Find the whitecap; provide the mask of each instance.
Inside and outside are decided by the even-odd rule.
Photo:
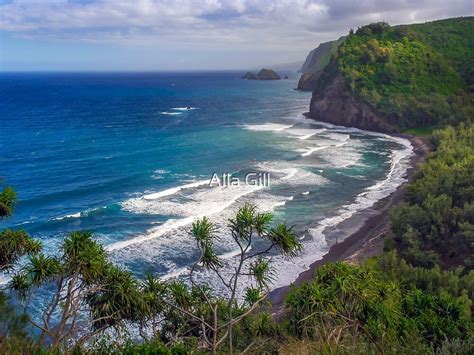
[[[188,189],[197,187],[209,184],[209,180],[202,180],[198,181],[183,185],[171,188],[161,191],[153,193],[148,194],[143,196],[143,199],[148,200],[153,200],[161,198],[167,196],[173,195],[179,192],[184,189]]]
[[[171,110],[182,111],[186,111],[193,110],[197,109],[197,107],[174,107],[176,108],[171,108]]]
[[[164,112],[160,112],[160,114],[165,115],[179,115],[183,113],[181,112],[174,112],[162,111]]]
[[[69,214],[61,217],[57,217],[52,220],[59,220],[75,218],[80,218],[82,213],[80,212],[76,212],[78,213]]]

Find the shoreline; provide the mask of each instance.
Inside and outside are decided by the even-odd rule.
[[[269,298],[274,309],[278,309],[283,305],[285,297],[293,286],[298,286],[312,279],[315,272],[316,268],[329,262],[344,260],[357,263],[361,262],[370,257],[380,254],[383,249],[383,237],[388,228],[388,212],[390,208],[402,201],[407,183],[409,183],[417,172],[419,164],[423,162],[430,149],[429,145],[422,139],[415,136],[404,134],[389,134],[392,136],[402,138],[409,140],[413,147],[413,154],[409,162],[409,166],[406,171],[405,175],[406,181],[397,187],[396,191],[374,203],[374,205],[364,210],[360,211],[342,223],[347,223],[349,226],[353,220],[362,216],[370,212],[364,221],[361,227],[343,240],[342,242],[332,245],[327,253],[320,259],[312,262],[308,270],[301,272],[298,276],[291,284],[280,287],[270,291]]]

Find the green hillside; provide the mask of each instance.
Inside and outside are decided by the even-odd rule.
[[[324,70],[330,73],[341,73],[345,79],[348,89],[356,96],[373,107],[392,124],[402,129],[431,126],[471,120],[474,112],[473,95],[469,88],[474,60],[474,17],[438,21],[424,24],[391,27],[385,23],[376,23],[361,27],[355,33],[351,31],[345,43],[341,45],[331,64]]]
[[[431,22],[423,24],[418,24],[406,26],[398,26],[400,32],[406,31],[412,37],[417,38],[421,41],[428,44],[450,61],[450,62],[462,76],[472,84],[474,72],[474,32],[474,17],[466,17],[464,18],[450,19]]]

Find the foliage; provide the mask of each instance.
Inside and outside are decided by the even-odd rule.
[[[461,76],[467,80],[474,75],[474,65],[473,61],[474,53],[474,48],[472,45],[473,17],[460,17],[462,18],[447,19],[439,21],[435,21],[424,24],[415,24],[407,26],[399,26],[399,30],[406,33],[408,36],[417,38],[421,41],[428,44],[452,63]]]
[[[156,287],[166,308],[160,309],[163,329],[161,334],[170,340],[177,337],[195,337],[206,348],[215,353],[221,344],[227,344],[229,354],[234,351],[235,345],[239,346],[242,342],[239,338],[245,319],[255,310],[262,305],[267,297],[272,277],[272,269],[267,259],[263,257],[273,249],[287,256],[294,256],[302,247],[292,229],[281,223],[274,228],[269,227],[273,217],[270,213],[259,213],[254,205],[247,204],[238,210],[235,217],[229,221],[230,234],[240,253],[234,271],[227,274],[222,271],[223,262],[218,256],[214,248],[215,241],[219,238],[215,227],[211,221],[205,217],[193,223],[191,233],[201,254],[188,273],[189,287],[179,280],[169,283],[164,289],[158,286],[160,281],[151,281]],[[194,275],[195,271],[199,267],[215,274],[220,281],[226,293],[216,296],[206,284],[197,282]],[[261,250],[249,252],[256,238],[267,243]],[[245,277],[249,282],[248,286],[242,288],[241,281]],[[240,302],[238,296],[242,291],[246,297]],[[156,320],[156,315],[149,314]],[[267,329],[261,324],[262,329]],[[260,318],[261,323],[265,320]]]
[[[468,87],[471,83],[474,71],[474,50],[471,44],[474,40],[474,18],[459,18],[423,24],[392,27],[385,23],[376,23],[361,27],[354,34],[350,34],[333,58],[333,63],[324,70],[331,78],[338,73],[342,74],[350,90],[358,97],[372,106],[393,125],[402,129],[425,127],[471,121],[474,114],[474,96]],[[328,82],[328,78],[323,75],[320,80]]]
[[[75,339],[75,344],[80,346],[93,336],[111,327],[122,327],[125,320],[135,320],[141,303],[137,283],[130,273],[115,266],[110,263],[102,246],[96,242],[91,232],[71,232],[62,242],[59,256],[49,256],[39,253],[29,257],[29,261],[11,278],[10,287],[27,310],[36,297],[41,298],[44,302],[39,314],[29,314],[28,321],[40,331],[37,341],[37,346],[49,344],[51,350],[68,350],[72,346],[71,339]],[[91,327],[90,331],[81,329],[80,324],[86,321]]]
[[[11,270],[19,260],[23,256],[27,254],[31,255],[37,253],[41,248],[41,244],[29,237],[27,233],[21,230],[15,231],[14,231],[8,229],[0,231],[0,272],[3,271]],[[15,191],[10,187],[5,187],[0,193],[0,220],[7,218],[12,216],[17,199]]]
[[[360,266],[355,266],[339,262],[327,264],[318,268],[314,279],[298,288],[292,290],[286,300],[288,311],[290,333],[299,337],[326,344],[334,351],[351,343],[355,336],[359,349],[365,344],[369,345],[370,352],[384,352],[390,349],[400,352],[408,352],[418,348],[417,352],[426,352],[444,346],[445,339],[468,339],[474,332],[470,309],[471,302],[465,297],[456,297],[443,289],[432,291],[418,288],[415,284],[405,284],[397,277],[386,277],[387,263],[382,263],[384,270],[377,264],[368,263]],[[387,267],[392,276],[399,274],[406,275],[405,272]]]
[[[405,202],[391,211],[391,223],[400,254],[412,264],[421,266],[432,267],[438,264],[447,267],[460,264],[464,264],[468,270],[473,268],[474,235],[474,125],[466,126],[462,125],[456,129],[449,127],[434,134],[436,149],[427,162],[421,166],[413,181],[407,186]]]
[[[8,294],[0,289],[0,353],[9,353],[16,349],[21,348],[25,349],[32,348],[32,340],[25,329],[27,324],[27,316],[18,312],[18,309],[10,299]],[[26,232],[21,230],[17,231],[7,229],[0,231],[0,272],[6,272],[11,271],[22,257],[26,255],[33,255],[40,251],[41,247],[40,243],[32,239]],[[0,193],[0,220],[11,217],[18,197],[12,187],[5,187]]]

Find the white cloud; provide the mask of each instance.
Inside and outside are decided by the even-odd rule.
[[[57,0],[9,0],[5,3],[0,3],[0,31],[7,32],[16,37],[37,40],[115,44],[122,46],[163,46],[172,44],[176,46],[217,50],[264,50],[290,53],[288,60],[300,58],[310,49],[320,42],[331,40],[347,33],[349,29],[371,22],[384,20],[392,24],[419,22],[440,18],[473,15],[473,0],[432,0],[390,0],[386,1],[364,0],[355,1],[343,0],[256,0],[193,0],[83,0],[79,1]]]

